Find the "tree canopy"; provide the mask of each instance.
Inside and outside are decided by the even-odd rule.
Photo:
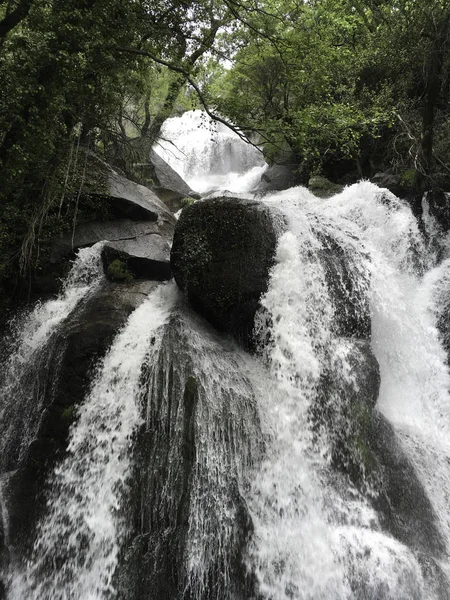
[[[102,211],[95,203],[80,210],[77,201],[82,184],[83,148],[94,150],[125,169],[134,152],[146,152],[158,137],[166,117],[194,106],[203,106],[216,118],[235,124],[240,133],[262,147],[268,160],[283,161],[287,157],[308,175],[320,172],[334,179],[372,175],[377,168],[390,168],[420,192],[450,179],[450,0],[205,0],[0,0],[0,281],[16,281],[18,272],[25,274],[39,267],[39,250],[53,234],[66,230],[87,211]],[[138,136],[140,144],[131,143]]]

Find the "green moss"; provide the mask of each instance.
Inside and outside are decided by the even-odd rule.
[[[413,187],[415,179],[416,172],[413,168],[408,170],[404,171],[401,176],[401,184],[406,187]]]
[[[134,278],[133,274],[129,271],[125,262],[119,259],[115,259],[108,265],[107,272],[107,277],[110,281],[121,282],[128,282],[133,280]]]
[[[195,199],[188,196],[188,197],[183,198],[180,203],[181,207],[181,208],[185,208],[194,204],[195,203]]]
[[[74,405],[70,405],[64,409],[61,415],[61,420],[66,423],[69,424],[73,422],[75,409]]]

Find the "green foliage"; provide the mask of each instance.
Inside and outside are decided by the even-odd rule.
[[[61,414],[61,420],[66,423],[70,424],[74,421],[75,417],[75,409],[74,405],[69,405],[71,406],[66,407]]]
[[[291,149],[291,157],[307,166],[312,173],[332,172],[332,164],[352,160],[362,176],[367,155],[380,168],[392,167],[400,172],[409,169],[429,171],[432,166],[431,152],[436,153],[435,163],[447,164],[450,152],[449,137],[443,133],[450,122],[448,68],[450,64],[450,6],[440,0],[414,4],[406,0],[384,0],[380,2],[337,0],[312,0],[302,3],[291,0],[265,0],[232,37],[224,42],[234,56],[232,67],[219,75],[219,79],[207,85],[207,91],[214,96],[219,111],[249,131],[257,131],[269,159],[282,160],[286,145]]]
[[[72,231],[75,223],[93,216],[106,218],[105,210],[84,189],[85,149],[101,152],[112,162],[125,170],[135,162],[141,162],[158,135],[165,118],[192,106],[192,91],[186,87],[186,78],[194,72],[196,63],[212,46],[219,27],[229,21],[230,13],[222,2],[195,0],[186,5],[175,0],[155,2],[72,0],[24,0],[16,3],[0,3],[0,174],[0,288],[4,299],[21,279],[30,278],[47,260],[50,240],[56,235]],[[27,5],[16,24],[8,29],[1,29],[2,21],[10,7]],[[136,145],[131,138],[137,135],[144,141]]]
[[[107,278],[112,281],[119,282],[131,282],[134,278],[133,274],[129,271],[125,262],[119,259],[115,259],[108,265],[107,270]]]

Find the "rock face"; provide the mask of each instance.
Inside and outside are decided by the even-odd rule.
[[[428,204],[430,213],[436,220],[443,232],[448,232],[450,229],[450,194],[441,190],[434,191],[430,191],[426,193],[425,198]]]
[[[115,218],[127,218],[132,220],[155,221],[160,217],[164,216],[169,219],[173,216],[171,212],[153,191],[128,179],[92,153],[89,153],[85,180],[82,193],[103,198]]]
[[[235,465],[241,463],[252,442],[248,435],[258,418],[255,405],[245,399],[246,383],[243,379],[235,391],[227,384],[236,377],[233,365],[227,362],[225,349],[214,335],[209,336],[200,318],[186,319],[177,315],[172,318],[165,332],[157,362],[147,362],[142,371],[142,406],[144,423],[137,435],[132,484],[134,491],[128,504],[130,529],[126,552],[127,560],[120,568],[117,579],[121,595],[129,600],[206,598],[244,600],[255,597],[250,575],[243,562],[245,548],[252,531],[252,521],[236,480]],[[194,571],[189,564],[193,551],[202,558]],[[203,371],[202,356],[214,366],[214,371]],[[208,544],[205,555],[203,544]],[[196,530],[193,540],[192,527]],[[210,394],[215,389],[214,399]]]
[[[149,189],[131,181],[112,169],[97,157],[89,155],[90,160],[83,192],[101,198],[108,208],[109,220],[85,222],[77,225],[73,233],[54,240],[51,251],[50,262],[55,267],[79,248],[90,246],[100,241],[106,241],[102,255],[105,271],[111,280],[122,281],[133,278],[157,280],[166,280],[171,278],[169,256],[175,218],[163,202]]]
[[[25,457],[9,478],[7,501],[9,516],[9,537],[12,547],[28,548],[34,527],[45,502],[45,478],[65,450],[69,428],[75,418],[75,408],[84,398],[90,383],[95,365],[104,355],[117,332],[124,324],[130,313],[142,302],[157,283],[133,281],[125,284],[105,282],[99,290],[79,306],[63,325],[61,329],[49,340],[43,356],[45,360],[43,366],[35,371],[34,376],[39,382],[28,381],[35,402],[42,402],[41,414],[36,415],[39,427]]]
[[[267,291],[269,271],[273,263],[278,236],[284,224],[283,217],[259,202],[232,198],[219,198],[196,203],[186,208],[182,213],[176,227],[171,254],[171,265],[176,281],[196,310],[220,330],[231,333],[247,348],[253,347],[252,333],[255,313],[258,308],[260,296]]]
[[[392,535],[403,543],[429,557],[439,558],[445,550],[445,544],[436,524],[436,515],[424,489],[400,443],[393,428],[386,419],[376,408],[380,385],[380,378],[378,362],[372,352],[369,339],[339,338],[329,350],[329,371],[323,375],[317,402],[311,411],[313,421],[319,428],[325,426],[331,447],[331,457],[334,468],[348,475],[356,486],[363,489],[368,484],[372,490],[371,501],[379,515],[382,526]]]
[[[261,177],[261,181],[257,186],[255,192],[262,192],[279,191],[287,189],[293,186],[306,183],[302,175],[297,172],[297,166],[291,165],[275,164],[266,170]]]
[[[163,281],[171,278],[170,257],[170,247],[168,241],[159,234],[150,234],[131,239],[105,243],[102,252],[102,259],[106,275],[111,280],[128,280],[132,277],[139,279],[145,279]],[[123,269],[126,274],[117,276],[117,269]],[[130,278],[125,275],[129,272]]]
[[[424,489],[400,444],[393,428],[381,413],[375,411],[372,417],[368,431],[367,442],[378,463],[381,476],[381,489],[379,494],[374,500],[374,504],[381,515],[383,526],[406,545],[434,558],[438,558],[445,553],[445,543],[438,529],[436,514]]]
[[[314,176],[309,179],[308,184],[308,188],[318,197],[323,198],[327,198],[332,196],[342,191],[344,186],[333,183],[325,177],[318,176]]]

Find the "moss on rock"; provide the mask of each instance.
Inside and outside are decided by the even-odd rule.
[[[106,273],[107,278],[111,281],[118,282],[129,282],[134,279],[133,274],[128,270],[127,265],[125,261],[119,259],[115,259],[109,264],[107,268]]]
[[[259,298],[267,289],[269,274],[274,258],[278,236],[277,219],[268,207],[258,202],[233,198],[219,198],[196,203],[184,209],[176,226],[171,255],[171,264],[175,279],[196,310],[220,330],[231,333],[246,347],[251,347],[254,316],[259,304]]]

